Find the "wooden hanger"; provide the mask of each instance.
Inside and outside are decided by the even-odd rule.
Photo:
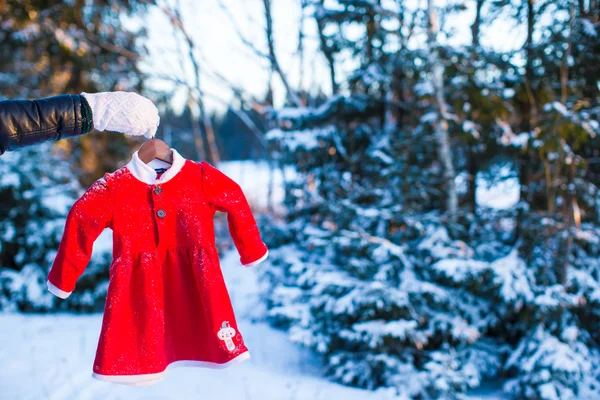
[[[157,138],[153,138],[144,142],[139,149],[138,154],[140,160],[147,164],[154,159],[158,159],[167,163],[172,164],[173,162],[173,155],[171,150],[169,146],[163,141]]]

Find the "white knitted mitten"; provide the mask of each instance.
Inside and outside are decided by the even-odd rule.
[[[100,131],[106,130],[119,132],[134,136],[138,136],[143,135],[148,138],[152,138],[155,134],[160,121],[157,108],[150,100],[136,93],[119,91],[112,92],[88,93],[82,92],[81,94],[88,102],[92,111],[94,128]]]

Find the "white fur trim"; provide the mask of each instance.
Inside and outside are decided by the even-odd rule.
[[[151,185],[154,184],[161,184],[166,182],[173,178],[181,169],[185,163],[186,159],[181,156],[174,148],[170,148],[173,154],[173,161],[172,165],[157,159],[152,160],[147,164],[142,161],[139,157],[139,150],[137,150],[133,153],[130,161],[125,165],[138,180]],[[157,173],[154,169],[154,167],[169,167],[158,179],[157,177]]]
[[[66,299],[73,292],[67,292],[62,290],[53,284],[48,280],[47,281],[47,286],[49,291],[56,296],[63,299]]]
[[[162,372],[148,374],[130,375],[104,375],[93,372],[92,377],[99,380],[108,382],[117,383],[133,386],[142,386],[151,385],[164,379],[169,368],[185,366],[209,368],[214,369],[222,369],[241,362],[250,358],[250,353],[247,351],[240,354],[228,362],[222,363],[217,363],[205,361],[193,360],[179,360],[171,362]]]
[[[267,258],[269,253],[268,248],[266,252],[261,258],[260,258],[257,260],[250,263],[244,264],[242,265],[249,267],[257,265],[263,261]]]

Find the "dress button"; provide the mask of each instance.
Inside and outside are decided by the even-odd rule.
[[[163,209],[159,209],[157,212],[158,217],[160,218],[164,218],[164,217],[166,213]]]
[[[158,195],[159,193],[160,195],[162,191],[162,187],[160,186],[155,186],[154,189],[154,193]]]

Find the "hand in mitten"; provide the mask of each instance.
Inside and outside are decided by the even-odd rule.
[[[138,136],[143,135],[148,138],[152,138],[155,134],[160,121],[157,108],[150,100],[138,94],[131,92],[116,91],[114,92],[102,92],[93,94],[82,92],[81,94],[88,102],[92,111],[94,128],[100,131],[108,130],[120,132],[133,136]]]

